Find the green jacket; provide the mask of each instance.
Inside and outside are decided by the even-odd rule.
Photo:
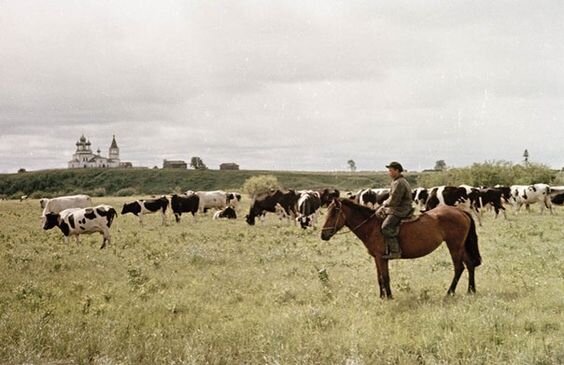
[[[390,192],[390,196],[383,204],[386,214],[392,214],[396,216],[401,218],[409,216],[412,209],[412,194],[410,185],[404,177],[401,175],[392,181],[391,186]]]

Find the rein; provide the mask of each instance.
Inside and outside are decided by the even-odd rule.
[[[376,212],[375,212],[369,216],[369,217],[353,228],[350,228],[349,231],[343,231],[334,233],[333,235],[337,235],[350,233],[353,232],[359,228],[366,223],[375,216],[376,216]],[[335,225],[331,227],[322,228],[322,232],[324,230],[328,230],[332,229],[334,230],[336,229],[336,225]]]

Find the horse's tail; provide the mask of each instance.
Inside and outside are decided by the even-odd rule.
[[[464,212],[470,220],[470,226],[468,234],[465,243],[465,248],[466,252],[474,267],[480,266],[481,262],[481,258],[478,245],[478,237],[476,231],[476,226],[474,220],[469,212]]]

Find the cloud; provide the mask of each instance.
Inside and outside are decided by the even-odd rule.
[[[519,160],[525,147],[539,160],[560,168],[563,162],[557,147],[564,133],[559,123],[564,115],[563,94],[564,23],[560,21],[564,6],[559,1],[525,2],[455,2],[401,1],[357,2],[329,1],[266,3],[255,1],[234,2],[224,1],[202,2],[166,1],[161,3],[94,1],[61,1],[54,4],[21,1],[0,3],[0,32],[3,36],[0,59],[0,98],[0,172],[67,166],[77,138],[84,134],[104,150],[115,133],[124,159],[145,166],[161,165],[164,158],[183,158],[200,155],[211,168],[225,161],[235,161],[247,169],[345,170],[347,159],[354,159],[360,169],[379,169],[390,160],[402,160],[408,169],[430,168],[438,158],[457,166],[492,159]]]

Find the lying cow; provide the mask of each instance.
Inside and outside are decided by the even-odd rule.
[[[160,197],[160,198],[144,200],[142,199],[130,202],[124,204],[121,213],[123,215],[129,213],[136,215],[139,219],[140,224],[143,225],[143,215],[149,214],[156,213],[160,211],[162,216],[162,224],[165,225],[166,223],[166,211],[169,204],[168,199],[164,196]]]
[[[256,197],[250,208],[249,213],[246,217],[246,222],[250,225],[254,225],[256,217],[261,217],[267,212],[277,213],[278,206],[283,208],[285,214],[292,220],[296,215],[296,207],[298,199],[298,196],[294,190],[289,190],[284,192],[280,190],[276,190],[270,193]]]
[[[194,218],[199,209],[199,204],[200,200],[199,196],[195,194],[185,195],[180,195],[174,194],[171,198],[171,207],[175,217],[176,222],[179,224],[182,213],[191,213]]]
[[[58,213],[51,212],[46,214],[43,229],[46,230],[53,228],[57,225],[65,237],[66,242],[69,236],[75,236],[78,244],[80,234],[89,234],[97,232],[103,234],[103,242],[100,248],[103,249],[107,244],[109,245],[111,239],[109,229],[117,213],[114,208],[108,205],[97,205],[99,206],[84,208],[72,208],[66,209]]]
[[[312,227],[316,224],[317,218],[317,213],[321,205],[321,200],[319,192],[306,192],[302,193],[298,201],[298,216],[296,220],[304,230],[308,227]]]
[[[218,211],[214,214],[213,219],[236,219],[237,217],[236,212],[234,208],[230,206],[227,207],[220,211]]]
[[[84,208],[92,206],[92,202],[90,196],[82,194],[77,195],[56,197],[51,199],[42,199],[42,202],[40,202],[43,208],[42,216],[44,217],[47,213],[59,213],[64,210],[71,208]]]

